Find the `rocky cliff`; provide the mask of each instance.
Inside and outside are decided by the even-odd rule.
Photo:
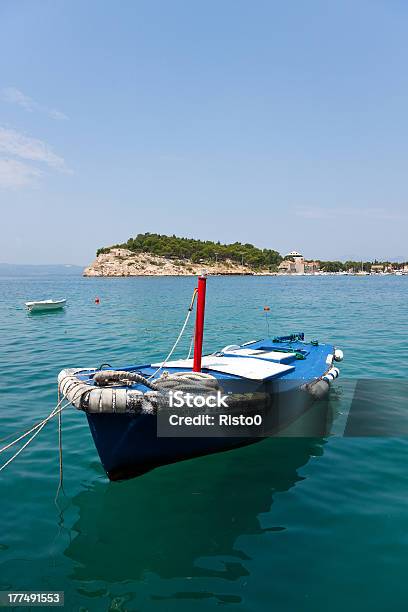
[[[204,263],[194,263],[189,260],[183,260],[171,259],[147,253],[136,253],[124,248],[113,248],[107,253],[101,253],[89,267],[85,268],[83,275],[89,277],[117,277],[140,276],[183,276],[198,275],[204,271],[211,275],[237,275],[244,274],[251,275],[255,272],[248,266],[229,261],[208,264]],[[269,270],[260,270],[256,274],[269,274]]]

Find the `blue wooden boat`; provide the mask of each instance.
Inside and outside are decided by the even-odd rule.
[[[306,341],[303,333],[294,333],[287,336],[250,341],[240,345],[229,345],[210,355],[202,356],[205,296],[205,277],[200,277],[199,282],[194,355],[194,359],[168,360],[156,363],[135,365],[113,369],[109,366],[96,369],[68,369],[61,372],[58,378],[59,388],[64,397],[77,408],[86,412],[90,429],[104,469],[111,480],[127,479],[141,474],[158,466],[253,443],[269,436],[284,435],[285,430],[301,418],[314,402],[327,396],[331,384],[340,374],[334,362],[341,361],[343,354],[331,344]],[[320,435],[320,429],[306,435]]]

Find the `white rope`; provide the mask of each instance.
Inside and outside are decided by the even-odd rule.
[[[38,434],[42,430],[46,423],[44,422],[41,426],[17,452],[8,460],[0,467],[0,472],[4,470],[13,460],[17,458],[17,457],[32,441]]]
[[[10,434],[0,439],[0,442],[3,442],[7,440],[16,435],[19,435],[21,431],[22,432],[21,436],[17,438],[6,446],[2,448],[0,448],[0,453],[1,453],[6,450],[31,433],[36,428],[40,426],[43,420],[42,418],[42,420],[37,422],[31,429],[27,431],[24,429],[17,432],[10,433]],[[53,410],[58,408],[60,404],[63,401],[64,397],[56,406]]]
[[[0,449],[0,454],[8,449],[26,437],[41,426],[44,422],[48,422],[51,418],[59,413],[58,409],[62,403],[65,399],[64,397],[58,401],[57,405],[53,409],[46,418],[36,423],[33,427],[5,446]],[[84,392],[81,387],[78,391],[78,395]],[[63,409],[72,403],[73,402],[67,402]],[[78,397],[74,394],[73,401]],[[6,439],[11,436],[7,436]]]
[[[187,360],[190,359],[192,350],[193,348],[195,336],[195,331],[193,328],[193,331],[190,344],[189,351],[187,356]]]
[[[34,431],[39,428],[44,421],[46,419],[43,419],[35,424],[33,427],[8,444],[2,448],[0,450],[0,454],[5,451],[9,449],[10,447],[14,445]],[[47,418],[51,417],[51,416],[55,410],[57,410],[65,398],[62,398],[58,403],[54,409],[50,412]]]
[[[64,406],[60,407],[58,411],[53,410],[48,417],[41,422],[39,426],[35,432],[21,448],[0,467],[0,472],[4,470],[33,440],[40,432],[45,426],[49,420],[64,410],[69,404],[69,401]]]
[[[58,432],[59,454],[59,482],[54,501],[58,508],[58,498],[61,491],[65,494],[63,483],[63,460],[62,437],[62,414],[61,411],[58,415]],[[58,404],[60,401],[60,389],[58,385]]]
[[[62,398],[45,419],[35,425],[27,432],[14,441],[10,443],[5,447],[0,449],[2,453],[3,452],[34,431],[33,435],[25,442],[21,448],[0,467],[0,472],[4,470],[34,439],[51,419],[62,412],[65,408],[71,404],[68,400],[65,405],[61,405],[65,398]],[[81,387],[78,394],[85,393]],[[73,400],[76,399],[74,395]]]
[[[161,371],[165,366],[174,352],[184,332],[190,317],[192,311],[189,309],[183,325],[179,334],[172,348],[166,358],[162,363],[158,369],[150,376],[149,375],[148,380],[152,379],[153,377],[157,375],[157,373]]]
[[[0,468],[0,472],[4,470],[34,439],[51,419],[55,416],[59,414],[59,436],[60,458],[60,483],[57,494],[62,486],[62,450],[61,446],[62,438],[61,413],[67,406],[73,403],[75,396],[71,401],[62,406],[61,405],[65,398],[61,399],[45,419],[38,422],[27,431],[5,446],[0,449],[0,454],[4,452],[32,433],[33,434],[14,455],[7,460]],[[161,365],[148,379],[149,380],[158,374],[164,367],[174,352],[183,335],[190,318],[197,290],[195,290],[192,299],[188,312],[179,334],[174,344],[166,358]],[[194,338],[193,334],[189,352],[190,357]],[[83,389],[79,389],[79,394],[83,393]]]

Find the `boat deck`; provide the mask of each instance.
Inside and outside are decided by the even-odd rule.
[[[330,368],[332,356],[334,352],[334,346],[330,344],[321,344],[315,345],[301,340],[282,342],[275,342],[271,339],[264,339],[242,345],[236,349],[229,348],[224,352],[222,351],[202,357],[202,372],[211,374],[221,381],[234,381],[260,383],[279,380],[296,385],[311,382],[322,376],[326,370]],[[163,370],[156,372],[164,363],[158,362],[152,364],[130,365],[116,368],[124,371],[137,372],[147,378],[153,376],[152,380],[161,375]],[[167,361],[163,369],[170,373],[192,371],[193,365],[193,359]],[[82,371],[78,378],[86,380],[91,372]],[[135,383],[134,387],[144,391],[146,387]]]

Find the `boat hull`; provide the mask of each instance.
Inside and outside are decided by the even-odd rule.
[[[257,442],[267,437],[278,436],[317,437],[327,434],[326,419],[310,407],[316,404],[326,404],[331,383],[340,373],[333,365],[336,351],[332,345],[322,344],[315,340],[309,343],[304,342],[304,334],[297,334],[226,347],[221,351],[203,357],[203,374],[216,383],[217,391],[227,396],[227,402],[217,408],[203,407],[203,394],[206,387],[189,377],[192,373],[192,363],[188,360],[166,361],[166,375],[158,376],[164,364],[145,364],[106,370],[63,370],[58,377],[61,392],[67,400],[79,409],[86,412],[90,429],[104,469],[111,480],[127,479],[144,473],[156,467],[204,455],[216,453]],[[262,417],[256,429],[246,422],[243,427],[236,428],[229,422],[214,422],[183,423],[184,431],[173,421],[174,414],[192,418],[243,417],[245,421],[253,417]],[[172,388],[186,392],[179,413],[165,393]],[[192,391],[202,402],[189,407],[187,397]],[[152,381],[156,388],[151,388],[148,381]]]
[[[143,414],[136,417],[124,414],[117,415],[111,414],[87,414],[90,429],[103,466],[110,480],[114,481],[132,478],[143,474],[159,466],[173,463],[196,457],[223,451],[259,441],[262,438],[219,438],[215,437],[173,438],[157,437],[156,415]]]
[[[50,303],[27,303],[26,305],[29,312],[42,312],[58,310],[64,308],[66,301]]]
[[[295,437],[312,437],[325,435],[327,431],[327,400],[317,401],[307,393],[296,390],[273,398],[268,410],[261,409],[265,423],[264,434],[249,435],[246,431],[243,436],[231,434],[230,430],[223,435],[218,429],[217,435],[193,437],[188,436],[167,437],[158,435],[157,414],[148,414],[86,413],[92,436],[103,466],[110,480],[123,480],[138,476],[160,466],[177,462],[192,458],[224,451],[255,443],[272,436]],[[318,409],[312,409],[316,404]]]

